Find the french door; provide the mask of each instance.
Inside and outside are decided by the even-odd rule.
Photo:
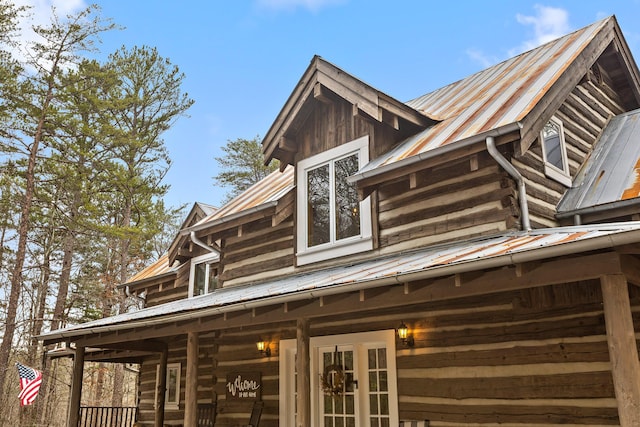
[[[395,339],[394,330],[322,337],[311,337],[310,342],[311,396],[312,427],[386,427],[398,425],[398,417],[395,354]],[[296,425],[295,354],[295,340],[286,340],[280,342],[280,425],[292,427]]]

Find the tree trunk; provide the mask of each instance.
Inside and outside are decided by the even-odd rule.
[[[6,324],[2,342],[0,346],[0,393],[4,393],[4,388],[10,353],[16,327],[15,323],[22,282],[22,271],[24,266],[30,221],[31,208],[34,196],[35,182],[35,170],[38,152],[43,133],[47,110],[52,98],[52,84],[48,90],[33,142],[30,148],[26,174],[26,187],[21,209],[18,231],[18,242],[15,263],[11,275],[9,299],[6,318]]]

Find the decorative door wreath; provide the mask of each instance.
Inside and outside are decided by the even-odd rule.
[[[346,383],[346,377],[343,366],[340,364],[336,363],[338,359],[337,345],[333,357],[333,363],[326,366],[323,373],[320,377],[323,393],[327,396],[336,397],[341,396],[344,394]]]

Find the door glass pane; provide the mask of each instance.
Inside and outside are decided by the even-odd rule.
[[[348,157],[335,161],[334,165],[335,169],[335,204],[336,226],[336,240],[356,236],[360,234],[360,221],[359,202],[356,185],[347,182],[347,178],[357,172],[358,168],[358,155],[355,154]]]
[[[324,427],[356,427],[356,420],[355,388],[353,385],[354,371],[353,362],[354,354],[352,350],[341,350],[336,349],[332,351],[323,351],[321,355],[322,362],[323,381],[323,385],[332,384],[342,388],[334,393],[329,393],[324,389],[322,400],[323,408],[322,408]]]
[[[386,356],[386,348],[378,348],[376,349],[370,349],[368,353],[368,368],[369,390],[369,413],[371,425],[375,426],[389,425],[389,412],[388,379]]]
[[[329,190],[330,186],[329,177],[329,164],[308,171],[307,175],[308,215],[308,246],[310,247],[329,242],[330,240],[330,195]]]

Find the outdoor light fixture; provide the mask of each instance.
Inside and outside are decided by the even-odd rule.
[[[400,326],[398,326],[397,331],[398,337],[406,347],[413,347],[414,345],[414,340],[412,334],[410,337],[408,328],[404,322],[401,322]]]
[[[257,343],[256,342],[257,349],[258,351],[267,357],[270,357],[271,353],[269,345],[261,338],[260,337]]]

